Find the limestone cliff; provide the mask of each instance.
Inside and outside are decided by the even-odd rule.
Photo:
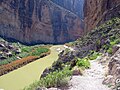
[[[84,14],[85,20],[84,18],[85,22],[85,29],[87,33],[88,31],[93,29],[97,26],[98,26],[105,21],[110,19],[114,17],[120,17],[120,0],[85,0],[84,10]]]
[[[63,1],[65,2],[59,2],[62,0],[0,0],[0,36],[6,38],[18,40],[23,43],[29,44],[42,43],[63,43],[74,40],[81,36],[83,32],[83,23],[80,17],[83,18],[81,12],[79,12],[80,8],[82,10],[82,8],[81,8],[78,7],[82,4],[77,2],[84,1],[82,0],[69,0],[69,3],[65,3],[68,1],[66,0]],[[74,7],[68,8],[68,7],[72,5]]]
[[[84,18],[84,14],[83,11],[84,13],[83,8],[84,4],[84,0],[50,0],[52,1],[62,7],[63,7],[68,10],[74,13],[83,19]]]

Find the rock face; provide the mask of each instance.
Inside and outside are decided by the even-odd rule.
[[[62,7],[63,7],[68,10],[76,14],[83,19],[84,17],[83,7],[84,5],[84,0],[52,0],[53,2],[61,6]]]
[[[116,46],[119,47],[119,48],[116,52],[111,58],[111,60],[109,64],[109,74],[114,76],[114,78],[119,78],[120,79],[120,45]]]
[[[97,26],[98,26],[105,21],[110,19],[114,17],[120,17],[120,0],[85,0],[84,10],[84,14],[85,20],[84,18],[85,22],[85,28],[86,32],[93,29]]]
[[[120,90],[116,88],[118,88],[119,87],[120,89],[120,44],[118,45],[116,45],[113,49],[113,55],[110,59],[109,66],[108,64],[109,69],[108,76],[104,81],[103,83],[113,85],[114,88],[115,86],[116,90]],[[117,52],[114,52],[115,51]]]
[[[81,19],[79,18],[83,18],[82,10],[84,0],[1,0],[0,3],[0,36],[6,38],[18,40],[23,43],[27,44],[44,43],[63,43],[74,40],[81,36],[83,33],[83,23]]]
[[[0,37],[0,61],[2,61],[9,58],[10,59],[13,55],[14,57],[14,53],[16,55],[20,53],[21,53],[21,49],[15,46],[11,43],[3,40],[2,41]]]

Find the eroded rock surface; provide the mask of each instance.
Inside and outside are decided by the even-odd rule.
[[[119,89],[117,89],[117,88],[120,88],[120,45],[117,45],[113,48],[113,52],[114,50],[117,50],[117,51],[114,53],[114,55],[110,58],[110,61],[108,67],[109,67],[108,75],[107,78],[104,81],[103,83],[108,84],[116,88],[116,89],[119,90]],[[117,47],[115,48],[115,47]],[[116,49],[116,48],[118,48]],[[118,50],[117,49],[118,49]]]
[[[13,56],[15,55],[13,54],[17,54],[21,53],[21,49],[18,47],[17,47],[11,43],[3,40],[2,41],[0,37],[0,61],[2,61]]]
[[[114,17],[120,17],[120,0],[85,0],[84,12],[85,22],[85,29],[87,33],[88,31],[93,29],[97,26],[98,26],[102,23],[104,23],[104,21],[109,20]]]
[[[81,19],[79,18],[83,18],[82,12],[83,8],[81,8],[81,3],[83,6],[83,0],[68,0],[70,1],[64,0],[65,1],[57,0],[1,0],[0,3],[0,36],[6,38],[18,40],[23,43],[29,44],[42,43],[64,43],[66,42],[75,40],[81,36],[83,32],[83,23]],[[71,8],[69,7],[70,5],[71,7]]]

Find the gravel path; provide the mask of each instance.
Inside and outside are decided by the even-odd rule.
[[[110,90],[108,87],[102,84],[103,78],[104,80],[105,71],[103,67],[99,62],[98,64],[98,60],[93,60],[95,61],[90,61],[91,63],[91,68],[86,70],[85,71],[85,75],[81,76],[73,76],[70,82],[70,86],[68,90]]]

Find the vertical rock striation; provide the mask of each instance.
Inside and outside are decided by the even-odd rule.
[[[18,40],[23,43],[27,44],[46,43],[56,43],[54,44],[60,43],[64,43],[66,42],[75,40],[80,37],[83,33],[83,21],[81,20],[83,17],[83,0],[63,0],[65,1],[61,0],[1,0],[0,3],[0,36],[6,38]]]
[[[104,22],[105,21],[110,19],[114,17],[120,17],[120,0],[85,0],[84,9],[84,15],[85,19],[84,17],[85,25],[85,29],[87,33],[88,31],[93,29],[97,26]]]
[[[68,10],[74,13],[83,19],[85,17],[83,15],[85,14],[83,12],[84,0],[50,0],[52,1],[62,7],[63,7]]]

